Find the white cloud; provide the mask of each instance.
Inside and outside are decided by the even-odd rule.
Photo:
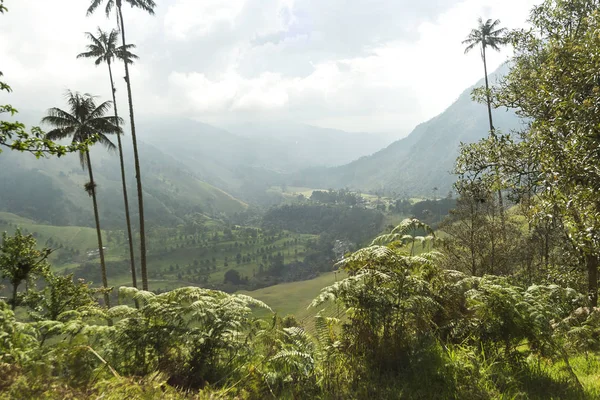
[[[534,0],[432,0],[417,3],[407,0],[166,0],[160,2],[155,18],[126,7],[125,12],[129,38],[138,45],[137,52],[141,58],[132,71],[138,115],[179,114],[214,123],[260,119],[287,119],[347,130],[408,132],[415,125],[441,112],[467,87],[482,77],[483,69],[476,52],[465,57],[461,42],[480,16],[499,18],[506,27],[522,27]],[[115,25],[101,15],[85,19],[85,6],[71,0],[40,1],[36,0],[8,0],[9,13],[0,17],[0,67],[15,90],[11,101],[23,108],[44,109],[57,104],[66,88],[91,92],[107,97],[109,93],[105,67],[94,68],[92,64],[74,57],[86,45],[83,31],[94,31],[98,23],[106,29]],[[489,65],[491,71],[507,58],[509,50],[490,55]],[[119,87],[119,99],[123,99],[122,74],[118,68],[115,73]]]
[[[226,1],[220,0],[180,0],[169,7],[164,19],[164,23],[167,34],[172,36],[177,39],[185,39],[191,35],[198,35],[203,36],[209,33],[219,25],[223,24],[231,28],[235,25],[235,20],[242,10],[246,0],[230,0]]]

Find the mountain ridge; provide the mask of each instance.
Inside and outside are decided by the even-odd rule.
[[[343,166],[331,168],[317,168],[307,169],[291,177],[293,184],[299,186],[330,188],[346,188],[364,191],[380,191],[408,196],[430,196],[434,187],[442,193],[450,191],[455,179],[451,174],[461,143],[474,143],[488,134],[489,126],[485,105],[474,102],[471,98],[473,88],[482,84],[482,79],[476,85],[463,91],[456,101],[440,114],[420,124],[407,136],[394,142],[387,147],[369,156],[363,157]],[[508,131],[519,128],[522,124],[513,110],[497,109],[494,113],[494,123],[500,131]],[[490,76],[493,82],[505,73],[507,67],[503,66]]]

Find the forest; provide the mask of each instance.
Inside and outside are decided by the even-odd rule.
[[[35,189],[29,194],[0,194],[0,223],[3,232],[0,248],[0,399],[600,399],[600,308],[598,304],[600,249],[600,6],[599,0],[545,0],[531,9],[527,28],[508,30],[497,19],[481,20],[462,42],[465,52],[480,51],[485,83],[469,93],[486,123],[480,140],[461,143],[452,173],[454,184],[446,197],[434,186],[430,196],[410,197],[392,187],[363,191],[346,187],[315,189],[291,185],[299,174],[282,174],[269,185],[271,173],[256,184],[269,201],[253,202],[255,191],[242,201],[188,169],[184,156],[171,169],[156,160],[148,169],[138,148],[131,69],[140,61],[125,33],[130,9],[154,15],[157,4],[152,0],[93,0],[81,12],[104,14],[120,28],[86,34],[88,47],[76,56],[106,67],[114,99],[105,102],[89,94],[67,91],[64,106],[50,108],[41,120],[48,131],[16,121],[17,110],[11,104],[0,105],[0,159],[22,154],[37,162],[61,162],[71,154],[79,160],[80,197],[69,200],[47,180],[47,171],[0,172],[0,180],[14,186],[27,179]],[[507,46],[514,49],[505,74],[496,83],[488,82],[488,53]],[[117,154],[111,170],[118,184],[102,195],[106,182],[98,150],[111,149]],[[314,293],[306,289],[294,313],[284,314],[262,297],[295,303],[297,290],[326,281]],[[127,123],[118,113],[113,74],[125,75]],[[524,122],[517,128],[504,128],[499,110],[510,109]],[[113,201],[123,208],[123,214],[99,212]],[[0,18],[10,18],[10,1],[0,0]],[[125,138],[132,140],[133,164],[124,156]],[[9,94],[13,90],[1,72],[0,91]],[[127,184],[128,171],[135,171],[132,187]]]

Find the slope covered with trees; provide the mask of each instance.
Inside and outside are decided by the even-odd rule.
[[[406,137],[393,143],[384,149],[370,156],[366,156],[346,165],[334,168],[322,169],[308,169],[290,179],[295,186],[343,188],[347,187],[356,190],[394,192],[410,196],[430,196],[432,188],[437,187],[442,194],[451,190],[456,177],[451,174],[461,143],[473,143],[485,136],[489,125],[488,117],[485,111],[485,106],[471,101],[471,88],[464,91],[454,103],[440,115],[418,126]],[[494,123],[499,131],[506,132],[521,127],[522,123],[513,111],[502,108],[495,111]],[[508,70],[505,65],[489,79],[493,83]]]
[[[59,225],[91,226],[94,222],[89,213],[87,194],[81,189],[87,178],[82,172],[77,156],[71,155],[58,159],[44,159],[36,160],[24,154],[12,153],[3,153],[0,162],[0,210],[17,214],[43,222]],[[187,213],[200,212],[210,216],[223,214],[228,215],[243,211],[248,205],[223,191],[201,180],[183,164],[150,145],[141,144],[142,166],[150,173],[144,177],[148,219],[151,226],[173,226],[182,223]],[[107,229],[124,229],[124,211],[121,190],[121,175],[117,155],[113,153],[99,152],[92,148],[92,156],[96,161],[94,172],[97,185],[99,203],[106,205],[100,208],[100,216]],[[125,158],[127,162],[131,161],[129,148],[125,145]],[[127,175],[132,177],[134,173],[131,167],[126,166]],[[131,203],[131,213],[137,215],[137,207]]]

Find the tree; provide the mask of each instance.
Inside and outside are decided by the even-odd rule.
[[[132,44],[121,46],[117,46],[118,31],[112,29],[110,33],[107,33],[98,28],[96,36],[89,32],[85,33],[91,43],[87,45],[87,52],[81,53],[76,58],[94,58],[96,66],[106,62],[108,69],[112,95],[115,120],[116,125],[119,126],[119,120],[115,92],[116,92],[112,72],[112,62],[116,59],[124,61],[125,63],[132,64],[134,59],[139,57],[129,51],[136,46]],[[133,287],[137,287],[133,245],[133,239],[131,226],[129,208],[122,144],[120,135],[117,135],[117,141],[120,163],[123,194],[130,258],[132,282]]]
[[[500,21],[498,20],[493,21],[489,18],[484,24],[482,19],[480,17],[478,23],[478,28],[472,30],[466,39],[462,43],[468,45],[465,49],[465,55],[477,46],[481,46],[481,55],[484,67],[485,81],[487,99],[487,103],[490,131],[491,135],[495,135],[495,129],[493,125],[490,97],[489,96],[489,87],[487,67],[486,56],[486,49],[489,47],[497,51],[501,49],[498,47],[507,43],[505,36],[506,30],[505,28],[498,28]]]
[[[31,235],[23,235],[18,228],[15,235],[11,237],[4,231],[2,243],[0,247],[0,272],[3,278],[8,279],[12,287],[11,306],[13,310],[17,307],[18,288],[21,283],[29,281],[41,275],[49,268],[46,260],[51,253],[50,249],[46,248],[39,250],[36,249],[36,239]]]
[[[224,273],[224,283],[230,283],[234,285],[238,285],[242,283],[242,278],[240,274],[237,270],[231,269],[230,269]]]
[[[510,36],[515,51],[510,72],[490,94],[494,105],[515,108],[519,116],[529,122],[520,139],[529,148],[519,159],[534,161],[535,183],[538,188],[534,201],[535,216],[546,216],[561,222],[587,273],[588,291],[591,302],[596,307],[598,299],[598,267],[600,256],[600,156],[598,151],[600,116],[597,106],[600,102],[600,87],[598,81],[600,38],[597,33],[600,28],[600,14],[597,0],[574,0],[567,2],[556,0],[547,0],[531,11],[531,28],[512,32]],[[505,168],[505,173],[518,177],[520,172]]]
[[[498,20],[493,21],[489,19],[484,23],[480,17],[478,23],[478,28],[472,30],[468,37],[462,43],[468,45],[465,49],[465,54],[469,52],[477,46],[481,46],[481,55],[484,67],[484,72],[486,96],[486,102],[488,113],[490,134],[494,140],[496,136],[495,129],[493,123],[491,108],[490,92],[487,69],[486,52],[487,46],[499,52],[501,46],[507,43],[505,28],[498,28],[500,21]],[[500,209],[500,215],[502,223],[502,230],[504,234],[504,215],[503,198],[501,188],[499,184],[498,174],[496,174],[497,181],[496,183],[498,187],[497,192]]]
[[[41,291],[29,291],[26,296],[25,301],[32,309],[34,318],[40,320],[57,320],[62,313],[72,310],[76,310],[85,307],[92,307],[97,306],[97,302],[95,298],[95,294],[102,289],[92,289],[82,278],[75,281],[72,274],[61,276],[48,271],[45,275],[46,285]]]
[[[73,143],[83,142],[94,135],[98,136],[98,142],[110,149],[115,149],[114,144],[108,139],[107,134],[120,134],[119,119],[113,116],[104,116],[111,109],[111,101],[106,101],[97,106],[92,95],[75,93],[68,91],[66,97],[70,112],[57,108],[48,109],[48,115],[41,121],[56,128],[47,133],[47,137],[52,140],[58,140],[71,137]],[[94,180],[89,150],[79,152],[81,166],[85,171],[86,167],[89,175],[89,182],[85,184],[85,189],[92,198],[98,243],[103,287],[108,288],[106,269],[96,194],[96,184]],[[110,298],[106,291],[104,297],[106,306],[110,307]]]
[[[141,272],[142,278],[142,288],[148,291],[148,283],[146,257],[146,245],[143,194],[137,140],[134,113],[129,66],[128,62],[124,60],[125,75],[125,79],[127,87],[131,132],[133,145],[137,187],[140,228]],[[122,43],[122,48],[127,48],[125,32],[125,27],[122,10],[122,0],[106,0],[106,6],[105,11],[108,18],[111,12],[116,6],[117,18],[120,28]],[[139,8],[153,15],[156,4],[153,0],[124,0],[133,7]],[[87,15],[91,15],[105,0],[93,0],[87,11]]]

